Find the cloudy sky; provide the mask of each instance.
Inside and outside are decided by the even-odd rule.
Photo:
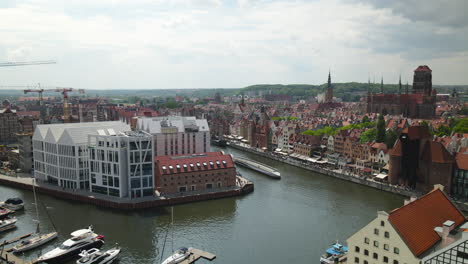
[[[401,72],[403,81],[411,80],[412,70],[424,63],[433,68],[433,82],[437,84],[468,84],[468,17],[465,13],[468,8],[468,0],[316,0],[296,0],[290,1],[271,0],[0,0],[0,62],[56,59],[57,65],[48,65],[0,68],[0,85],[31,85],[39,82],[43,85],[96,89],[231,88],[263,83],[297,83],[318,84],[325,83],[330,68],[334,82],[366,81],[370,77],[379,81],[382,75],[386,83],[396,83]]]

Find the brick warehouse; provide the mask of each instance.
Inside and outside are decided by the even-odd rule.
[[[222,190],[236,186],[236,169],[231,155],[225,154],[222,152],[206,152],[206,153],[186,155],[170,156],[155,156],[155,177],[156,189],[161,195],[182,193],[189,192],[197,192],[217,189]]]

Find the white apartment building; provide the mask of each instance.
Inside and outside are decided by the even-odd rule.
[[[210,130],[206,119],[197,119],[194,117],[170,116],[164,117],[137,117],[137,130],[143,130],[153,135],[154,141],[154,150],[155,156],[188,154],[210,152]]]
[[[89,189],[88,146],[88,134],[101,134],[108,135],[130,130],[130,126],[120,121],[113,121],[111,122],[74,123],[66,124],[57,124],[39,125],[37,126],[32,139],[34,164],[34,175],[36,179],[65,188],[80,189]]]
[[[149,133],[142,131],[128,131],[117,134],[106,135],[100,134],[88,135],[89,157],[90,188],[92,192],[123,198],[136,198],[154,195],[154,160],[153,137]]]

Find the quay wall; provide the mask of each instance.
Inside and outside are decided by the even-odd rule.
[[[230,144],[229,147],[230,147],[244,151],[267,158],[281,162],[304,169],[322,174],[358,184],[364,185],[366,186],[384,191],[393,193],[408,197],[414,196],[418,197],[422,195],[423,193],[413,191],[402,188],[385,183],[376,182],[354,176],[325,169],[317,167],[305,165],[299,161],[294,161],[296,160],[282,158],[281,156],[276,156],[270,153],[261,151],[251,148],[244,147],[236,144]],[[461,211],[468,212],[468,204],[461,202],[453,201]]]
[[[134,210],[163,207],[187,203],[210,200],[244,195],[254,191],[254,187],[253,183],[247,183],[244,187],[234,190],[230,190],[213,193],[205,193],[188,196],[184,196],[172,198],[135,202],[124,202],[126,201],[118,202],[96,198],[92,196],[88,196],[62,191],[51,189],[41,186],[36,186],[36,192],[62,199],[73,201],[81,202],[107,208],[131,211]],[[0,184],[8,186],[32,191],[32,185],[8,179],[0,178]]]

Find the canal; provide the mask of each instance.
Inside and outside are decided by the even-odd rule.
[[[122,249],[120,264],[133,264],[160,263],[161,254],[166,236],[164,257],[168,256],[173,248],[184,247],[193,247],[217,254],[217,259],[212,263],[317,263],[320,256],[329,245],[337,240],[342,241],[376,217],[377,211],[382,210],[388,211],[402,205],[403,197],[325,176],[234,149],[229,148],[223,150],[234,155],[248,157],[275,167],[281,172],[282,177],[279,181],[242,167],[238,168],[242,175],[255,183],[255,191],[245,196],[174,206],[174,224],[171,228],[171,208],[146,210],[138,212],[121,212],[73,202],[59,200],[48,196],[39,195],[59,233],[59,238],[47,246],[24,255],[25,259],[33,259],[67,239],[72,231],[92,225],[96,232],[105,236],[106,242],[103,249],[111,248],[117,242]],[[32,192],[0,186],[0,201],[10,197],[21,197],[26,201],[25,211],[17,213],[18,222],[16,230],[0,234],[0,242],[35,230],[36,218],[34,199]],[[39,218],[43,232],[49,232],[54,229],[43,207],[39,202]]]

